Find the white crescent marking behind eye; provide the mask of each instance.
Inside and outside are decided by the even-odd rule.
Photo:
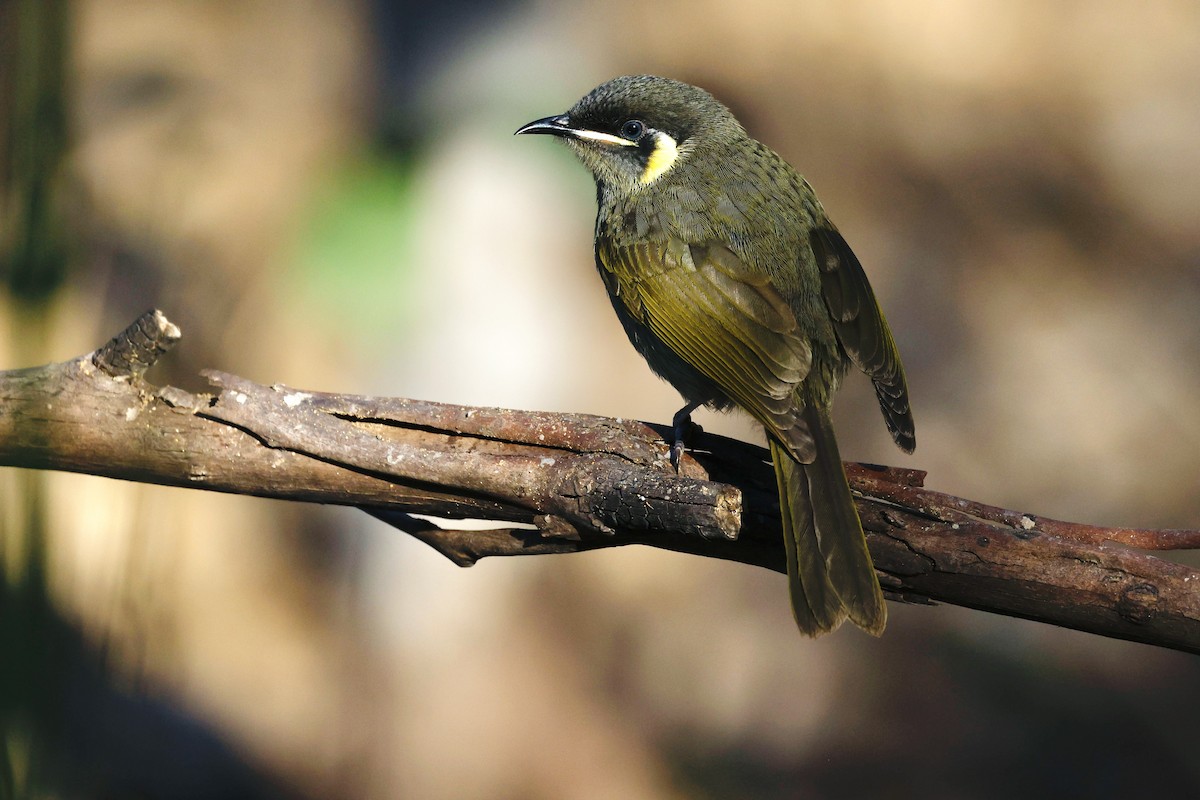
[[[576,129],[571,132],[576,138],[585,139],[614,145],[627,146],[637,146],[637,142],[632,141],[610,134],[584,129]]]

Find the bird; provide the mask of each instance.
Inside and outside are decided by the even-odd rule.
[[[837,629],[847,619],[871,635],[882,635],[888,613],[838,449],[831,418],[833,397],[851,364],[872,380],[887,428],[902,451],[914,451],[915,429],[905,375],[895,341],[859,260],[829,218],[809,183],[775,151],[750,136],[727,107],[702,88],[652,74],[615,77],[587,93],[565,112],[520,126],[516,134],[546,134],[564,141],[594,177],[597,197],[594,251],[597,268],[626,335],[654,372],[675,387],[687,404],[673,417],[672,463],[678,468],[694,409],[741,409],[764,427],[776,476],[793,616],[801,634],[814,637]]]

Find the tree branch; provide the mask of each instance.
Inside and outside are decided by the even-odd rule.
[[[668,463],[663,426],[591,416],[466,407],[421,401],[295,391],[283,386],[262,386],[226,373],[206,371],[213,395],[151,386],[141,376],[180,336],[179,330],[154,310],[94,353],[63,363],[0,373],[0,465],[72,471],[129,480],[362,508],[426,543],[463,567],[487,556],[565,553],[634,543],[785,571],[774,478],[763,448],[702,433],[676,475]],[[923,489],[924,472],[847,463],[847,470],[882,584],[892,599],[914,602],[939,601],[1191,652],[1200,651],[1200,571],[1126,548],[1171,549],[1200,547],[1200,532],[1112,529],[1055,521]],[[451,530],[412,516],[417,513],[445,518],[493,520],[506,527],[482,531]]]

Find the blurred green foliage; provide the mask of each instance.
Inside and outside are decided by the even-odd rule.
[[[300,235],[291,284],[300,288],[308,304],[320,306],[329,315],[340,315],[338,322],[351,338],[395,328],[397,320],[409,319],[419,300],[411,285],[419,271],[414,268],[413,220],[419,212],[415,188],[418,159],[410,154],[369,153],[339,170],[313,204],[308,222]]]

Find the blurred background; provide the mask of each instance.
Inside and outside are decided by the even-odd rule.
[[[865,265],[899,342],[911,384],[920,445],[911,458],[893,448],[865,380],[849,378],[836,409],[844,456],[928,470],[930,487],[1037,514],[1103,525],[1197,527],[1200,512],[1200,6],[1192,2],[828,1],[379,2],[339,0],[0,0],[0,369],[60,361],[90,351],[153,305],[181,326],[185,339],[148,378],[202,391],[197,369],[215,366],[266,384],[668,421],[680,400],[645,368],[620,331],[592,265],[593,186],[563,146],[511,137],[522,122],[564,110],[589,88],[619,73],[656,72],[708,87],[810,180]],[[0,796],[94,798],[924,798],[1194,796],[1200,792],[1200,662],[1194,657],[950,607],[897,607],[880,642],[848,629],[814,643],[795,635],[780,574],[646,549],[488,562],[466,571],[359,512],[54,474],[1,470]],[[699,413],[705,428],[758,441],[743,419]]]

